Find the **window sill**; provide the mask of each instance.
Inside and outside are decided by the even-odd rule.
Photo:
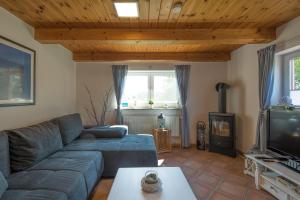
[[[181,108],[123,108],[120,110],[181,110]]]

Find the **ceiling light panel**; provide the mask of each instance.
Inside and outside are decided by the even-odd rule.
[[[138,3],[136,2],[114,2],[114,5],[116,9],[118,17],[137,17],[139,16],[138,9]]]

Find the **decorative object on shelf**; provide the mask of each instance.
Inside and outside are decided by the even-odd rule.
[[[279,99],[279,104],[277,105],[284,106],[289,106],[294,105],[292,103],[292,99],[288,96],[284,96]]]
[[[144,191],[149,193],[153,193],[158,191],[162,189],[162,183],[159,177],[158,178],[158,173],[154,170],[150,170],[146,172],[144,177],[142,178],[141,182],[141,186],[143,190]]]
[[[161,114],[157,117],[158,121],[158,128],[162,129],[166,128],[165,123],[165,119],[163,115],[163,113],[159,113]]]
[[[35,55],[35,51],[27,47],[15,42],[1,36],[0,37],[0,76],[0,106],[6,106],[35,105],[35,66],[36,60]]]
[[[85,107],[86,112],[91,122],[92,120],[94,124],[98,126],[103,126],[105,125],[106,117],[107,113],[110,112],[109,107],[110,107],[112,92],[112,87],[111,87],[108,89],[107,90],[102,98],[102,108],[100,112],[98,110],[94,99],[90,89],[86,84],[85,87],[85,88],[88,94],[89,101],[90,105],[90,109],[89,107]]]
[[[205,135],[206,125],[204,121],[198,121],[197,124],[197,148],[201,150],[205,150]]]
[[[158,154],[159,153],[163,153],[170,152],[172,151],[171,136],[171,130],[167,129],[154,129],[153,131],[153,135],[155,142]]]
[[[151,100],[150,99],[148,103],[150,106],[150,108],[153,108],[154,102]]]

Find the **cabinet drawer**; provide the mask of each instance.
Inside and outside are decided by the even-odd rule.
[[[268,181],[264,179],[261,182],[261,187],[272,194],[274,196],[278,199],[281,200],[289,200],[288,195],[280,189]]]

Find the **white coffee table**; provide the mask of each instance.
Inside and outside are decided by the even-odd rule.
[[[120,168],[118,171],[109,194],[108,200],[197,200],[193,192],[182,171],[179,167],[157,167],[155,168]],[[158,173],[158,175],[162,182],[162,191],[155,193],[146,193],[142,191],[140,182],[142,178],[147,170],[156,170]]]

